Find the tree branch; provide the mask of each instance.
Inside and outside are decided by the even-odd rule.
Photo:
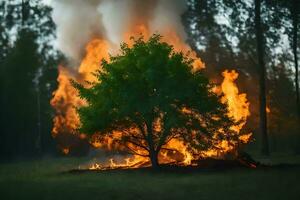
[[[147,147],[142,145],[143,144],[139,144],[130,140],[125,141],[133,144],[134,144],[134,145],[142,148],[146,150],[146,151],[150,151],[149,150]]]
[[[126,145],[125,144],[126,148],[130,149],[128,150],[132,152],[132,154],[138,155],[144,157],[149,157],[149,155],[144,155],[137,152],[128,146]]]

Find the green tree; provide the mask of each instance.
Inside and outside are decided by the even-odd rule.
[[[232,138],[234,131],[228,128],[235,123],[227,115],[227,106],[219,102],[221,98],[211,91],[213,87],[201,71],[192,72],[192,60],[180,52],[174,52],[172,46],[160,41],[160,35],[154,35],[146,42],[141,38],[135,40],[132,49],[126,44],[121,45],[121,54],[111,57],[109,62],[103,60],[101,69],[95,75],[98,79],[98,83],[93,83],[87,88],[77,83],[73,84],[79,91],[80,97],[86,100],[87,105],[78,109],[81,125],[79,131],[90,134],[98,132],[104,136],[109,136],[114,131],[119,131],[123,134],[117,141],[126,147],[131,153],[142,154],[137,149],[142,151],[144,156],[149,157],[153,167],[158,168],[158,154],[165,144],[172,138],[177,138],[185,142],[191,148],[208,148],[214,134],[224,138]]]

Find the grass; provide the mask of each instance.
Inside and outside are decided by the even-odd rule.
[[[46,159],[34,161],[26,161],[1,164],[0,169],[0,199],[7,200],[14,199],[36,199],[43,200],[58,199],[71,200],[118,199],[186,199],[231,199],[270,199],[274,200],[279,199],[299,199],[300,194],[299,187],[300,167],[265,169],[247,169],[243,168],[226,170],[204,170],[197,172],[182,172],[178,173],[164,172],[155,172],[144,170],[132,170],[112,171],[72,174],[63,172],[72,169],[85,162],[85,159],[71,158],[58,158],[54,159]],[[296,162],[300,161],[300,157],[289,157],[288,160],[286,156],[274,158],[278,163],[280,160]]]

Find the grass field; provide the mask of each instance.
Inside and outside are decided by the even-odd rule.
[[[247,169],[243,168],[222,170],[201,170],[198,172],[182,172],[178,173],[166,172],[155,172],[144,170],[133,170],[93,172],[72,174],[64,172],[76,167],[86,161],[85,159],[65,158],[58,158],[56,159],[45,159],[37,161],[23,161],[1,164],[0,169],[0,199],[4,200],[17,199],[37,199],[41,200],[60,199],[70,200],[123,199],[147,199],[151,200],[156,199],[205,199],[209,200],[214,199],[244,199],[270,199],[274,200],[279,199],[300,199],[300,167],[265,169]],[[300,161],[300,157],[288,158],[284,157],[273,158],[276,162],[285,161]]]

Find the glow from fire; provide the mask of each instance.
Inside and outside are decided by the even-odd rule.
[[[87,86],[89,85],[84,81],[93,82],[96,80],[92,73],[99,69],[101,60],[104,59],[109,60],[109,53],[116,50],[105,40],[94,38],[86,45],[86,54],[77,70],[61,66],[59,68],[59,75],[57,80],[59,84],[58,88],[55,92],[51,101],[51,105],[55,108],[56,112],[52,133],[53,137],[57,137],[61,133],[75,134],[82,139],[88,139],[91,145],[97,148],[104,148],[110,150],[119,147],[113,146],[113,139],[119,137],[117,132],[113,134],[113,138],[106,138],[99,140],[96,135],[88,137],[75,131],[80,122],[75,108],[86,104],[83,100],[78,97],[77,92],[71,85],[70,78]],[[192,154],[187,147],[182,141],[175,139],[170,140],[165,147],[172,150],[172,152],[161,150],[159,157],[159,163],[176,163],[182,165],[192,165],[194,160],[205,157],[221,157],[227,153],[236,150],[236,144],[249,142],[251,134],[239,136],[239,141],[235,142],[231,142],[224,140],[216,141],[213,148],[206,151],[199,151],[197,155]],[[223,103],[227,103],[229,112],[228,115],[232,117],[237,121],[243,121],[240,125],[231,128],[236,130],[238,134],[245,124],[249,115],[249,104],[245,94],[239,94],[237,86],[234,82],[238,78],[238,73],[234,71],[229,71],[225,70],[222,74],[224,78],[220,88],[216,92],[222,92],[224,95],[222,99]],[[148,158],[136,155],[132,155],[124,158],[121,162],[116,162],[112,157],[106,164],[96,163],[88,166],[90,170],[113,168],[134,168],[151,165]],[[189,56],[195,60],[193,70],[198,70],[205,67],[204,63],[196,56],[196,53],[191,50],[189,46],[180,39],[175,32],[170,30],[163,32],[168,37],[163,37],[163,41],[173,45],[176,51],[181,51],[185,53],[189,52]],[[146,39],[150,35],[144,26],[140,26],[124,35],[124,41],[130,44],[129,37],[138,35],[142,33]],[[60,145],[64,152],[67,148],[63,142]],[[68,153],[72,151],[72,149],[68,149]],[[136,151],[141,151],[137,149]]]

